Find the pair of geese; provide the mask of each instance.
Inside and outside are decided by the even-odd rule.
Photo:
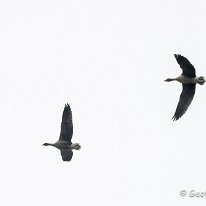
[[[183,87],[175,113],[172,119],[175,121],[177,120],[185,113],[192,101],[195,93],[196,84],[199,83],[197,84],[203,85],[205,82],[204,76],[196,77],[196,74],[194,66],[190,63],[188,59],[181,55],[175,53],[175,57],[182,70],[183,71],[181,75],[176,78],[169,78],[165,80],[166,82],[175,81],[181,82]],[[45,143],[42,145],[47,146],[53,146],[57,148],[58,149],[60,149],[63,162],[64,161],[68,161],[68,162],[72,159],[73,153],[72,149],[73,150],[80,150],[81,146],[77,143],[73,144],[71,141],[73,133],[72,113],[69,104],[66,104],[63,112],[61,126],[61,130],[59,140],[55,143]]]

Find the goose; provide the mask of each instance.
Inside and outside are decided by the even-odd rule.
[[[60,150],[63,162],[64,161],[68,161],[68,162],[72,159],[73,153],[72,149],[73,150],[80,150],[81,147],[79,143],[74,143],[74,145],[71,141],[73,133],[72,113],[71,110],[70,106],[68,103],[66,104],[65,105],[64,110],[62,115],[61,130],[60,134],[59,139],[56,143],[44,143],[43,146],[51,146],[55,147]]]
[[[175,121],[182,117],[187,110],[191,103],[195,94],[196,85],[197,83],[201,85],[202,85],[205,83],[205,79],[203,76],[197,77],[196,76],[196,72],[194,66],[190,63],[188,59],[183,56],[179,54],[174,54],[175,57],[177,62],[182,70],[183,71],[181,75],[176,78],[169,78],[165,80],[166,82],[175,81],[182,83],[182,92],[180,96],[178,104],[174,115],[172,118],[173,121]]]

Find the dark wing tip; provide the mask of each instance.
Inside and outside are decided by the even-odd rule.
[[[175,57],[177,62],[180,66],[180,67],[183,71],[183,73],[182,74],[190,78],[192,78],[196,77],[196,72],[194,67],[187,58],[179,54],[174,54]]]
[[[177,60],[179,58],[184,58],[182,55],[178,54],[174,54],[174,56],[176,59]]]
[[[173,121],[177,121],[180,117],[174,115],[172,118]]]
[[[69,107],[71,106],[67,103],[66,102],[65,107]]]
[[[71,111],[71,109],[70,105],[67,103],[66,102],[63,113],[66,112],[67,115],[70,115]]]
[[[72,118],[72,113],[70,105],[68,104],[69,103],[65,104],[65,109],[64,107],[63,115],[65,115],[68,119],[69,117]]]
[[[186,60],[187,59],[183,56],[179,54],[174,54],[174,56],[176,60],[178,63],[178,65],[179,63],[181,67],[182,61]]]

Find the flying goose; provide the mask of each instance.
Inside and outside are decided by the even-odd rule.
[[[53,146],[57,148],[58,149],[60,149],[63,162],[64,161],[69,161],[72,159],[73,153],[72,149],[80,150],[81,146],[77,143],[73,144],[71,141],[73,133],[72,113],[68,103],[66,104],[65,105],[64,110],[62,115],[61,130],[59,140],[55,143],[45,143],[42,145],[47,146]]]
[[[203,76],[197,77],[196,78],[196,74],[194,66],[190,63],[188,59],[183,56],[178,54],[174,54],[175,57],[182,70],[183,71],[181,75],[176,78],[169,78],[165,80],[166,82],[175,81],[181,82],[183,87],[175,113],[172,119],[175,121],[182,117],[183,115],[187,110],[193,99],[195,92],[196,85],[197,83],[201,85],[202,85],[205,83],[205,79]]]

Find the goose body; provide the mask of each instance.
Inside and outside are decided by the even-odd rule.
[[[191,103],[195,94],[196,85],[197,83],[201,85],[203,85],[205,82],[205,78],[201,76],[200,77],[196,77],[196,72],[194,66],[190,63],[188,59],[181,55],[177,54],[174,55],[183,72],[182,73],[181,75],[175,78],[169,78],[164,81],[168,82],[173,81],[177,81],[181,83],[182,85],[182,92],[180,96],[178,104],[174,115],[172,119],[175,121],[182,117],[187,110]]]
[[[176,80],[177,81],[183,84],[194,84],[198,83],[198,78],[197,77],[193,78],[190,78],[186,76],[182,75],[181,75],[177,77]]]
[[[45,143],[42,145],[47,146],[51,146],[55,147],[61,151],[62,160],[65,161],[69,161],[71,160],[73,155],[73,151],[71,150],[78,150],[81,148],[80,144],[76,143],[74,145],[71,141],[73,133],[72,113],[70,107],[67,103],[64,108],[63,115],[62,114],[61,130],[59,140],[55,143]]]

